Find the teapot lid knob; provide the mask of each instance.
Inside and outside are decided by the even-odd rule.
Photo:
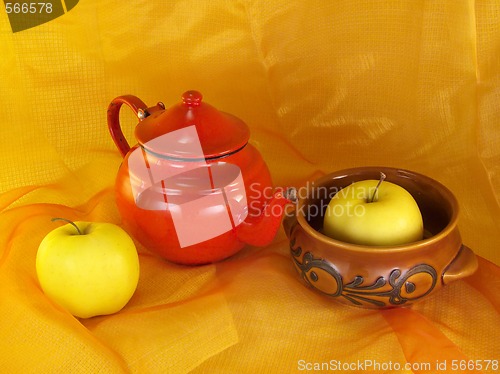
[[[186,91],[182,96],[182,103],[187,106],[190,107],[199,106],[201,103],[203,97],[201,93],[197,91],[193,90],[189,90],[191,91]]]

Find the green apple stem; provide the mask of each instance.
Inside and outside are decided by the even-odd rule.
[[[380,179],[378,183],[375,188],[374,192],[369,202],[373,202],[377,193],[379,187],[383,181],[384,179],[385,181],[386,175],[382,172],[380,172]]]
[[[62,221],[66,222],[74,226],[77,231],[79,235],[83,235],[79,228],[78,227],[75,223],[67,219],[63,218],[56,217],[51,219],[52,222],[61,220]]]

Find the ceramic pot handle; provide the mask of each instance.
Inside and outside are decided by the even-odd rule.
[[[144,117],[140,114],[146,112],[147,107],[144,102],[135,96],[131,95],[125,95],[115,98],[108,107],[107,116],[108,128],[115,144],[123,157],[127,154],[130,149],[129,145],[123,134],[119,120],[120,107],[125,104],[131,108],[141,121]]]
[[[451,282],[459,279],[464,278],[474,273],[478,266],[477,258],[473,252],[468,246],[462,245],[457,255],[450,264],[444,272],[442,276],[442,280],[445,285]]]

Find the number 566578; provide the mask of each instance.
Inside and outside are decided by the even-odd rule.
[[[5,3],[6,11],[9,15],[11,13],[18,14],[25,14],[48,13],[52,13],[52,3],[40,2],[34,2],[16,3],[9,2]]]

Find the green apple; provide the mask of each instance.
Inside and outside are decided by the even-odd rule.
[[[368,180],[356,182],[337,192],[329,203],[325,213],[323,230],[326,235],[335,239],[350,243],[375,246],[388,246],[404,244],[420,240],[423,236],[423,222],[420,210],[413,196],[402,187],[386,181],[382,182],[385,175],[379,180]]]
[[[47,296],[67,310],[76,317],[85,318],[116,313],[126,305],[136,290],[139,277],[139,261],[137,252],[133,241],[123,229],[116,225],[109,223],[73,222],[61,219],[69,223],[48,233],[39,246],[36,258],[36,272],[42,289]]]

